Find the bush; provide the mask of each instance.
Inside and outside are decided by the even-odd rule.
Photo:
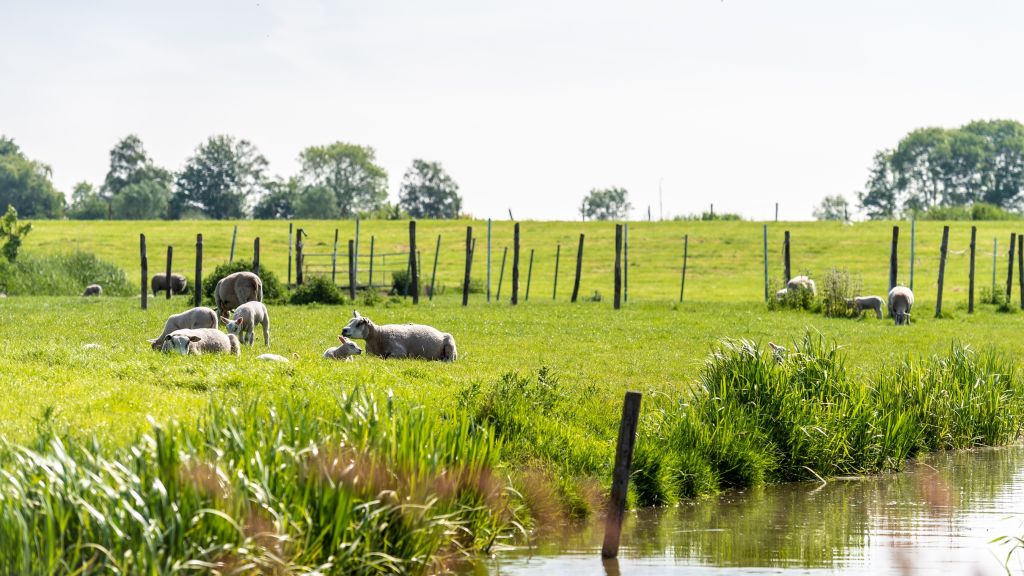
[[[100,260],[94,254],[83,252],[76,252],[68,254],[37,256],[27,253],[14,262],[0,261],[0,290],[12,295],[43,295],[47,296],[70,295],[79,295],[88,284],[100,284],[107,295],[124,296],[133,294],[136,290],[128,281],[125,272],[114,264]]]
[[[299,305],[316,303],[323,304],[336,305],[344,303],[344,299],[342,293],[332,281],[325,276],[314,276],[293,291],[290,298],[290,303]]]
[[[389,294],[403,296],[411,296],[414,291],[411,280],[411,273],[407,270],[399,270],[392,273],[392,286]]]
[[[834,268],[824,277],[822,284],[822,297],[821,308],[826,317],[859,317],[855,308],[847,306],[846,302],[859,294],[862,287],[862,283],[859,277],[854,277],[846,270],[841,270]]]
[[[996,205],[985,203],[976,203],[970,206],[937,206],[915,214],[917,218],[923,220],[956,221],[995,221],[1018,220],[1022,219],[1022,214],[1004,209]]]
[[[227,263],[217,266],[212,273],[203,279],[203,297],[210,302],[214,301],[214,293],[217,283],[224,277],[236,272],[252,270],[252,261],[238,260],[231,263]],[[275,274],[265,268],[261,268],[259,276],[262,281],[264,302],[273,303],[283,303],[287,301],[286,289],[279,281]]]
[[[768,305],[769,310],[794,309],[816,311],[821,308],[821,304],[818,300],[815,295],[808,290],[787,291],[782,298],[777,298],[774,294],[769,298]]]
[[[674,221],[741,221],[742,217],[738,214],[728,213],[721,213],[703,212],[699,214],[678,215],[673,218]]]

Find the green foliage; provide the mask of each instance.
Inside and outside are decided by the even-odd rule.
[[[598,220],[620,220],[626,218],[632,206],[628,200],[628,192],[625,188],[614,187],[603,189],[592,189],[588,195],[583,199],[580,209],[580,213],[583,219]]]
[[[236,139],[225,134],[211,137],[197,148],[195,155],[188,160],[183,171],[177,176],[175,193],[171,200],[170,213],[172,219],[200,215],[213,219],[244,218],[249,214],[249,205],[265,192],[268,183],[265,174],[268,162],[249,141]]]
[[[415,291],[412,281],[410,270],[406,269],[404,270],[397,270],[392,272],[392,278],[390,294],[401,296],[412,296]]]
[[[24,238],[32,229],[32,223],[18,223],[18,213],[14,206],[8,204],[6,212],[0,220],[0,240],[4,244],[0,248],[0,252],[8,262],[14,262],[17,258],[22,243]]]
[[[1019,212],[1012,211],[990,204],[980,202],[967,206],[938,206],[917,212],[913,215],[920,220],[949,221],[1002,221],[1019,220],[1024,218]]]
[[[67,211],[68,218],[82,220],[101,220],[109,218],[110,206],[107,200],[90,183],[82,181],[76,184],[72,193],[72,202]]]
[[[732,213],[717,213],[706,211],[700,214],[678,215],[672,218],[675,221],[741,221],[742,217],[740,215]]]
[[[218,265],[211,274],[207,274],[203,279],[203,298],[210,302],[214,302],[214,293],[217,283],[226,276],[235,272],[252,271],[253,267],[251,261],[243,260],[235,260],[234,262]],[[282,303],[287,301],[286,289],[280,282],[275,274],[268,269],[261,267],[259,275],[262,282],[264,299],[264,303]]]
[[[387,220],[391,221],[400,220],[407,220],[410,216],[397,204],[392,204],[385,200],[383,203],[373,209],[361,211],[357,214],[360,219],[367,220]]]
[[[854,317],[858,316],[855,308],[847,305],[847,301],[861,294],[863,284],[860,278],[852,276],[847,269],[840,270],[833,267],[823,278],[821,284],[821,309],[826,317]]]
[[[260,198],[253,211],[253,219],[290,219],[296,216],[296,206],[302,187],[299,178],[292,177],[285,181],[279,180],[274,180],[267,183],[268,192]]]
[[[110,152],[110,165],[104,181],[103,192],[110,203],[114,218],[134,220],[166,218],[171,194],[171,176],[168,171],[156,166],[146,152],[140,138],[135,135],[130,135],[117,142]]]
[[[787,309],[817,311],[822,308],[822,303],[817,296],[807,289],[800,288],[792,290],[787,290],[781,297],[776,294],[770,294],[768,305],[768,310],[780,310]]]
[[[290,299],[290,304],[310,304],[315,303],[332,305],[336,305],[344,303],[343,295],[336,285],[331,280],[325,276],[314,276],[305,280],[304,284],[292,291]]]
[[[833,221],[848,221],[848,203],[845,197],[837,194],[838,195],[830,195],[825,197],[820,205],[815,208],[813,214],[816,220]]]
[[[65,200],[63,194],[56,190],[51,181],[51,169],[48,165],[27,158],[13,140],[0,135],[0,206],[12,206],[25,218],[58,218],[63,215]]]
[[[376,163],[375,152],[371,147],[339,142],[328,145],[308,147],[300,153],[301,177],[306,189],[303,194],[311,188],[324,190],[334,195],[334,204],[316,203],[319,218],[350,218],[361,212],[374,210],[382,206],[387,196],[387,172]]]
[[[101,285],[105,295],[125,296],[137,293],[137,289],[128,282],[125,272],[114,264],[100,260],[92,254],[83,252],[74,252],[69,254],[55,254],[40,256],[30,253],[25,254],[15,262],[9,263],[0,262],[0,290],[12,295],[39,296],[79,295],[87,285],[95,283]]]
[[[414,158],[413,164],[404,175],[400,193],[399,207],[414,218],[449,219],[458,218],[462,204],[462,199],[458,193],[458,185],[444,170],[438,162],[429,162]]]

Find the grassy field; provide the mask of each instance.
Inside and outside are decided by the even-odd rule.
[[[952,254],[947,267],[946,318],[932,319],[939,224],[918,225],[915,323],[898,329],[888,320],[831,319],[804,311],[768,311],[763,303],[761,227],[753,223],[635,223],[630,226],[630,302],[619,312],[611,307],[612,225],[589,223],[523,223],[524,247],[537,246],[531,302],[515,308],[475,294],[468,308],[451,292],[460,280],[465,223],[422,222],[420,239],[440,232],[445,237],[437,281],[449,285],[449,293],[418,306],[397,298],[342,306],[271,306],[272,351],[294,358],[290,364],[253,363],[263,344],[244,349],[241,358],[165,356],[150,351],[144,339],[157,336],[167,315],[191,306],[191,297],[155,298],[143,312],[136,297],[11,297],[0,300],[0,379],[8,391],[0,401],[0,435],[15,445],[36,447],[30,459],[10,445],[0,452],[0,468],[25,472],[25,479],[52,469],[53,433],[78,449],[75,457],[91,463],[106,457],[146,469],[154,423],[170,427],[180,458],[213,458],[230,478],[235,465],[240,492],[251,479],[278,498],[268,509],[276,531],[296,542],[289,554],[307,568],[323,561],[324,541],[338,547],[356,536],[342,531],[318,541],[302,522],[286,521],[309,497],[277,492],[296,482],[250,465],[258,452],[303,452],[302,442],[328,445],[331,436],[364,438],[356,445],[389,455],[377,466],[404,471],[394,476],[431,478],[459,461],[494,478],[515,492],[497,506],[484,489],[439,501],[438,514],[409,527],[410,538],[376,542],[363,551],[420,558],[378,569],[432,570],[456,549],[472,553],[513,534],[518,526],[544,525],[597,510],[607,487],[623,392],[637,389],[646,395],[631,501],[639,505],[660,504],[734,485],[894,469],[918,451],[1007,442],[1019,437],[1024,410],[1024,384],[1014,361],[1024,350],[1018,336],[1024,316],[980,304],[975,315],[966,314],[966,256]],[[37,255],[79,248],[121,265],[137,277],[137,231],[145,229],[151,247],[169,242],[186,255],[197,231],[204,233],[207,271],[227,258],[230,223],[37,223],[24,249]],[[794,271],[845,267],[862,276],[867,292],[885,294],[891,223],[841,225],[802,223],[772,225],[770,241],[777,248],[783,227],[792,230]],[[378,322],[423,322],[454,334],[460,359],[453,364],[359,358],[349,364],[321,360],[355,307]],[[239,246],[260,234],[263,263],[285,277],[287,227],[274,222],[241,222]],[[394,425],[428,415],[421,432],[375,436],[375,427],[339,408],[354,394],[372,395],[364,410],[394,412]],[[588,233],[582,294],[603,293],[604,301],[567,304],[578,231]],[[402,249],[406,223],[371,222],[361,226],[389,251]],[[691,235],[686,300],[677,305],[680,238]],[[991,282],[991,235],[1008,236],[1010,224],[985,224],[989,255],[978,260],[978,277]],[[13,483],[0,486],[0,534],[24,510],[3,499]],[[554,244],[564,247],[558,302],[550,301]],[[285,412],[303,417],[298,440],[273,428]],[[303,223],[311,231],[307,247],[333,237],[333,223]],[[473,527],[469,541],[445,541],[450,519]],[[237,519],[247,507],[196,499]],[[765,341],[788,345],[794,355],[774,362]],[[959,225],[950,236],[954,251],[966,246],[970,227]],[[177,483],[173,461],[150,473]],[[219,558],[218,553],[182,549],[181,558]],[[758,347],[718,346],[725,339],[751,339]],[[495,223],[495,238],[511,239],[511,225]],[[371,557],[354,554],[339,566],[357,566]],[[51,554],[55,562],[83,563],[41,549],[29,555]],[[448,448],[423,440],[430,435],[451,439]],[[492,449],[465,439],[496,438]],[[230,542],[255,549],[251,535]],[[781,258],[776,248],[771,255],[774,278]],[[146,568],[166,572],[174,566],[153,564]],[[473,276],[483,278],[479,259]]]

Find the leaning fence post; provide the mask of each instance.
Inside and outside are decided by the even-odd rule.
[[[201,304],[202,296],[202,269],[203,247],[203,238],[201,233],[198,233],[196,239],[196,249],[195,276],[193,289],[194,291],[194,306],[198,308]]]
[[[170,300],[172,291],[171,288],[172,283],[171,281],[172,257],[173,247],[168,244],[167,250],[165,283],[166,281],[166,299]]]
[[[433,263],[428,300],[432,301],[433,295],[434,295],[436,274],[438,261],[439,257],[439,252],[441,241],[441,235],[439,234],[437,238],[436,246],[435,251],[435,258]]]
[[[355,236],[354,243],[353,266],[353,277],[358,288],[358,261],[359,251],[360,229],[360,221],[359,217],[356,217],[355,222]]]
[[[332,258],[332,263],[331,283],[336,285],[336,264],[338,244],[339,231],[337,227],[335,230],[333,247]],[[351,249],[349,252],[351,253]],[[350,267],[351,270],[351,264]]]
[[[373,288],[373,265],[374,259],[375,239],[375,235],[371,235],[370,257],[369,268],[369,278],[368,287],[371,291]]]
[[[503,280],[504,273],[508,250],[508,246],[504,246],[503,254],[499,277],[497,289],[495,297],[495,301],[500,301],[500,297]]]
[[[616,448],[610,499],[606,522],[602,553],[603,558],[617,558],[621,534],[622,523],[625,511],[631,465],[635,444],[642,394],[638,392],[628,391],[625,395]]]
[[[462,300],[462,305],[467,307],[468,303],[471,269],[473,253],[472,252],[472,226],[467,226],[466,232],[465,261],[465,266],[463,287]]]
[[[141,285],[141,310],[147,310],[148,304],[148,262],[146,246],[146,239],[144,234],[140,233]]]
[[[557,295],[557,288],[559,268],[560,256],[560,242],[556,246],[556,256],[553,287],[552,299],[555,300]]]
[[[683,303],[685,284],[686,273],[687,269],[688,253],[688,234],[684,236],[684,252],[681,282],[681,286],[679,299],[680,303]]]
[[[787,284],[791,278],[790,251],[790,231],[786,230],[784,234],[784,284]]]
[[[623,226],[620,224],[616,224],[615,247],[614,280],[614,309],[621,309],[622,275],[622,269],[621,264],[623,245]]]
[[[287,282],[288,287],[291,285],[292,254],[293,223],[289,222],[288,249]]]
[[[940,248],[940,259],[938,279],[938,290],[936,304],[936,318],[941,318],[941,313],[943,290],[945,265],[948,246],[949,225],[943,227],[943,233],[942,242]]]
[[[260,270],[260,237],[256,236],[254,240],[253,267],[253,274],[259,276]]]
[[[768,228],[767,224],[763,224],[763,245],[764,267],[764,299],[767,304],[769,297],[769,279],[768,256]]]
[[[528,301],[531,283],[532,275],[532,268],[534,257],[534,249],[531,248],[530,257],[528,268],[528,274],[526,287],[524,301]]]
[[[233,230],[231,248],[230,247],[229,263],[233,262],[233,258],[235,250],[237,235],[237,225],[234,225]]]
[[[577,300],[579,289],[581,276],[583,251],[585,235],[582,232],[580,235],[578,252],[576,262],[576,271],[573,291],[571,300],[574,304]]]
[[[628,223],[623,225],[623,302],[628,302]]]
[[[1012,286],[1015,250],[1016,244],[1016,233],[1011,233],[1009,253],[1008,264],[1008,270],[1006,286],[1006,291],[1007,301],[1009,302],[1012,292]]]
[[[968,314],[973,313],[974,309],[975,276],[976,237],[976,226],[971,226],[970,256],[969,281],[969,293]]]
[[[296,229],[295,242],[295,249],[296,255],[295,259],[296,269],[296,285],[300,287],[303,283],[303,245],[302,238],[304,234],[304,230],[301,228]]]
[[[355,255],[354,240],[350,239],[348,242],[348,267],[349,289],[349,294],[350,300],[355,300],[356,296],[357,283],[355,263]]]
[[[898,250],[899,226],[894,225],[892,229],[892,234],[889,269],[889,288],[890,292],[897,284]]]
[[[512,277],[512,288],[511,305],[518,305],[519,281],[519,270],[520,248],[520,225],[517,221],[514,226],[514,245],[513,254]]]
[[[486,266],[486,301],[491,302],[491,251],[492,229],[492,220],[489,218],[487,222],[487,243]]]
[[[1021,304],[1021,308],[1024,309],[1024,234],[1018,234],[1017,239],[1018,243],[1017,248],[1017,255],[1018,259],[1017,261],[1019,285],[1019,289]]]
[[[416,238],[416,221],[412,219],[409,223],[410,253],[410,275],[413,303],[418,305],[419,299],[419,265],[417,257]]]
[[[914,285],[915,253],[916,239],[916,216],[912,217],[911,226],[910,260],[909,267],[909,287],[912,292]]]

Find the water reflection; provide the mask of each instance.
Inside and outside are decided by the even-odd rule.
[[[836,572],[877,575],[918,573],[973,574],[1005,573],[1002,564],[1009,547],[989,542],[997,536],[1024,534],[1024,447],[933,455],[911,466],[907,473],[863,478],[839,479],[824,485],[802,483],[733,492],[711,499],[687,503],[674,508],[642,510],[631,514],[624,529],[619,560],[602,564],[599,553],[603,528],[597,523],[547,536],[532,548],[503,552],[486,567],[492,574],[550,573],[567,574],[629,574],[676,573],[684,565],[688,573],[705,574],[731,573]],[[1009,565],[1013,572],[1024,573],[1024,564],[1017,558]]]

